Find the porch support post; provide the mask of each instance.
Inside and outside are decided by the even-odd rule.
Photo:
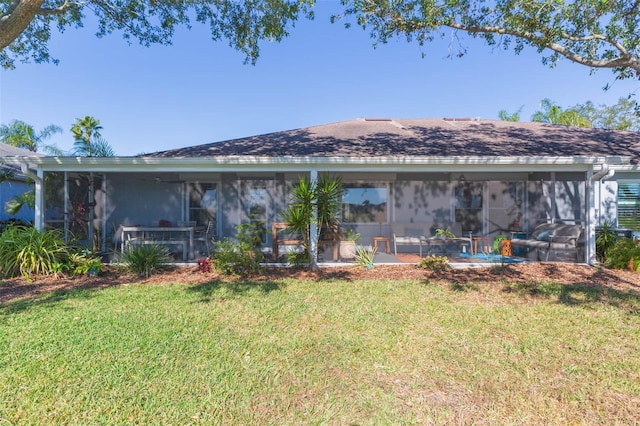
[[[69,218],[70,220],[69,201],[69,175],[66,170],[64,173],[64,198],[63,202],[64,214],[64,222],[63,226],[64,230],[64,236],[65,242],[69,242],[70,227],[70,223]]]
[[[34,225],[36,229],[40,230],[44,230],[45,226],[44,207],[44,173],[42,169],[38,167],[37,174],[37,179],[35,179],[35,210]]]
[[[549,189],[551,205],[551,223],[555,223],[557,218],[556,215],[557,210],[556,193],[556,176],[555,172],[550,172],[550,187]]]
[[[595,186],[592,181],[593,171],[589,170],[586,175],[586,183],[587,193],[586,202],[587,206],[585,230],[584,229],[585,237],[585,257],[584,259],[585,263],[592,265],[596,263],[595,252],[595,225],[597,222],[597,213],[595,205]]]
[[[312,222],[310,225],[309,254],[310,259],[310,268],[313,272],[318,269],[318,249],[317,245],[318,241],[318,228],[317,224],[318,220],[318,212],[317,207],[313,211],[313,217]],[[310,182],[312,187],[315,188],[317,184],[318,176],[318,171],[314,169],[310,171]]]
[[[106,179],[108,174],[104,173],[102,174],[101,191],[101,209],[100,220],[102,233],[101,244],[101,250],[103,253],[106,252],[107,220],[106,222],[107,202],[106,192],[107,184]],[[115,235],[112,237],[115,238]]]
[[[38,230],[43,230],[45,225],[44,220],[44,177],[43,179],[44,173],[42,169],[38,168],[36,173],[34,174],[27,163],[21,163],[21,169],[22,173],[34,181],[35,202],[34,217],[34,227]]]

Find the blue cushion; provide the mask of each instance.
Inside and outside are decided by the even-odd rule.
[[[553,230],[541,230],[536,236],[536,240],[541,241],[550,241],[551,237],[553,233]]]

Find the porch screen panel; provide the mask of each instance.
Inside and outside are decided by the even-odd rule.
[[[637,231],[640,230],[640,183],[619,183],[618,190],[618,225],[619,227],[632,229]]]
[[[559,173],[556,175],[555,192],[555,205],[556,210],[553,216],[557,221],[580,224],[584,223],[585,211],[585,185],[583,176],[567,173]]]
[[[345,188],[342,200],[342,222],[347,223],[387,223],[388,219],[388,188],[386,184],[345,184]]]
[[[64,227],[65,210],[64,205],[64,172],[46,172],[44,175],[44,200],[45,204],[44,208],[45,220],[45,224],[46,228],[54,228],[63,229]]]
[[[420,222],[438,224],[443,224],[451,222],[451,189],[449,181],[400,181],[395,183],[393,195],[394,201],[394,207],[393,220],[399,222]]]
[[[531,180],[527,182],[526,203],[526,211],[524,219],[524,230],[530,232],[539,224],[548,222],[551,217],[551,206],[549,184],[541,179],[539,180]]]
[[[507,182],[491,181],[487,183],[488,187],[488,233],[518,232],[523,230],[524,189],[524,182]]]
[[[189,220],[194,221],[200,226],[207,226],[211,220],[214,230],[216,225],[218,206],[218,189],[216,183],[200,182],[189,183]]]
[[[475,234],[483,234],[483,184],[480,182],[458,182],[455,187],[454,194],[455,221],[461,224],[462,229],[465,233],[469,231]]]
[[[241,193],[240,198],[241,210],[244,215],[241,219],[241,223],[245,223],[250,222],[263,229],[261,236],[263,243],[269,243],[267,230],[270,226],[269,222],[273,209],[273,201],[276,193],[275,182],[271,179],[247,179],[241,181]]]
[[[71,240],[82,245],[87,245],[89,238],[89,222],[93,199],[90,199],[90,189],[92,186],[92,176],[87,173],[68,173],[68,186],[67,225]]]

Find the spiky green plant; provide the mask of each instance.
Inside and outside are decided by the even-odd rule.
[[[155,244],[132,245],[121,255],[120,260],[129,270],[141,276],[148,277],[161,269],[162,265],[170,261],[170,254],[166,247]]]
[[[63,238],[61,231],[56,229],[41,231],[29,226],[16,226],[10,225],[0,236],[0,270],[3,276],[12,277],[19,275],[28,278],[38,275],[50,275],[59,272],[60,265],[69,263],[70,250]]]
[[[330,230],[336,228],[339,223],[338,214],[340,210],[344,188],[341,177],[332,177],[324,175],[315,182],[303,177],[297,182],[292,191],[289,207],[282,214],[282,218],[287,224],[289,233],[301,237],[304,250],[310,259],[310,234],[311,226],[316,226],[319,234],[323,229]]]
[[[376,249],[371,247],[367,247],[359,245],[356,245],[356,252],[354,257],[355,263],[368,269],[372,268],[374,265],[374,258],[376,253]]]

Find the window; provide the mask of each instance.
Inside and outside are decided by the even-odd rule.
[[[388,189],[386,185],[381,184],[377,185],[346,185],[342,200],[342,221],[346,223],[387,223],[388,214],[387,211]]]
[[[618,227],[625,228],[636,230],[640,230],[640,183],[619,183],[618,190]]]
[[[205,183],[195,182],[189,184],[189,220],[194,221],[199,225],[206,226],[211,220],[215,226],[217,212],[217,185],[214,183]]]

